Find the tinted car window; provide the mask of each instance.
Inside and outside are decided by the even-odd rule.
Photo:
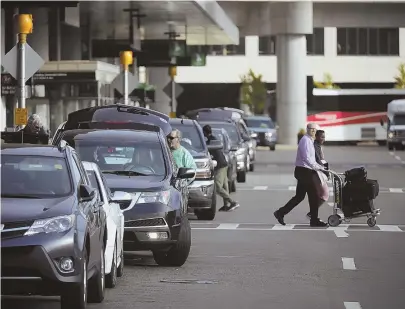
[[[213,130],[215,128],[219,129],[224,128],[228,134],[233,144],[234,143],[239,143],[240,139],[240,136],[237,128],[235,124],[233,123],[227,123],[223,122],[225,123],[204,123],[204,125],[207,124],[209,124]]]
[[[261,128],[275,128],[275,126],[273,122],[270,118],[266,119],[246,119],[245,121],[248,127]]]
[[[148,175],[164,176],[166,174],[166,170],[162,147],[159,142],[117,141],[113,141],[99,140],[95,141],[81,140],[75,140],[76,150],[79,154],[82,160],[90,162],[95,162],[99,166],[101,171],[132,171]]]
[[[391,124],[392,125],[405,125],[405,115],[395,115],[393,118],[393,120]]]
[[[175,126],[177,125],[172,124],[172,128],[174,129],[178,129],[182,134],[182,138],[181,145],[191,152],[192,155],[193,153],[194,152],[200,152],[204,151],[204,149],[203,142],[196,126],[192,125],[181,125]]]
[[[21,156],[1,155],[1,176],[3,181],[1,181],[1,196],[13,195],[17,197],[26,195],[35,196],[39,198],[50,198],[63,197],[69,195],[72,191],[71,182],[65,159],[61,158],[37,156]]]

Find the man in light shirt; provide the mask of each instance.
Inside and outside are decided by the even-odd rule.
[[[280,224],[285,225],[284,216],[286,215],[300,203],[304,200],[307,193],[310,207],[310,225],[313,227],[323,227],[327,225],[318,218],[318,210],[323,202],[320,198],[320,194],[319,190],[320,186],[320,180],[317,171],[325,171],[324,167],[316,162],[315,155],[314,141],[316,132],[318,130],[318,126],[312,122],[307,125],[307,134],[303,136],[299,143],[296,158],[294,176],[297,180],[296,193],[294,197],[290,199],[286,205],[274,212],[274,215]]]

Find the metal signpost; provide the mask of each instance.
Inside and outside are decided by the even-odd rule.
[[[116,77],[113,81],[111,85],[115,89],[124,96],[124,103],[129,105],[129,95],[136,87],[137,82],[136,78],[129,70],[129,66],[133,64],[133,51],[124,51],[120,53],[120,61],[123,67],[123,72]]]
[[[28,116],[25,102],[26,98],[26,94],[25,85],[28,79],[29,79],[42,67],[45,62],[27,43],[27,35],[33,33],[33,22],[32,15],[28,14],[20,14],[18,17],[19,32],[17,45],[6,54],[3,59],[3,67],[8,71],[11,76],[17,80],[17,89],[18,105],[15,109],[15,125],[20,126],[26,125]]]
[[[176,115],[176,98],[180,96],[183,91],[183,89],[180,85],[176,83],[174,79],[177,74],[177,68],[176,66],[172,66],[170,67],[169,68],[169,75],[171,79],[170,81],[163,90],[164,93],[169,97],[170,97],[171,103],[171,108],[170,117],[175,119]]]

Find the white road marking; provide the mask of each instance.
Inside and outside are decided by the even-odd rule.
[[[216,229],[229,230],[233,230],[238,228],[239,224],[238,224],[223,223],[219,225]]]
[[[394,232],[403,232],[398,226],[392,225],[377,225],[378,227],[381,231]]]
[[[290,186],[289,185],[288,190],[293,191],[295,191],[296,190],[296,186]]]
[[[398,156],[395,156],[395,159],[400,160],[402,159]]]
[[[344,302],[345,309],[362,309],[362,308],[359,302]]]
[[[355,265],[354,260],[355,259],[351,258],[342,257],[342,259],[343,269],[348,270],[356,270],[356,266]]]
[[[268,186],[257,186],[253,187],[253,190],[267,190],[268,188]]]
[[[392,193],[402,193],[404,192],[402,188],[389,188],[389,192]]]
[[[328,202],[328,204],[331,208],[332,207],[334,206],[334,202]]]
[[[288,224],[284,226],[285,225],[276,224],[278,225],[276,225],[271,229],[274,230],[293,230],[295,226],[295,224]]]
[[[327,230],[333,230],[335,234],[338,238],[346,238],[350,236],[348,235],[350,234],[346,233],[346,227],[328,227]]]

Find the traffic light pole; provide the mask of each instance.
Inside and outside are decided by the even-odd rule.
[[[175,95],[176,88],[175,77],[177,74],[177,67],[175,66],[170,66],[169,69],[169,75],[171,79],[171,109],[170,116],[171,118],[175,118],[176,112],[176,93]]]
[[[129,89],[128,85],[129,75],[129,65],[133,65],[133,52],[131,51],[124,51],[120,53],[120,59],[121,63],[123,66],[124,70],[123,75],[124,73],[123,80],[124,100],[124,104],[128,105],[129,103]]]

